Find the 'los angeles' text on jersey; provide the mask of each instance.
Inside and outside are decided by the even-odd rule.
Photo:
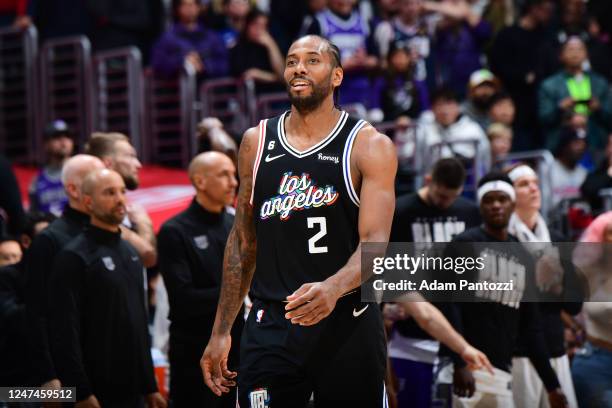
[[[357,248],[359,241],[358,231],[359,195],[352,183],[350,163],[351,151],[358,132],[367,122],[351,118],[343,111],[331,132],[317,144],[306,150],[300,151],[291,146],[286,137],[284,128],[288,112],[278,117],[262,121],[259,126],[260,135],[257,154],[253,171],[253,188],[251,202],[253,206],[257,239],[257,259],[252,291],[253,296],[261,299],[281,301],[305,283],[321,281],[336,273],[348,260]]]

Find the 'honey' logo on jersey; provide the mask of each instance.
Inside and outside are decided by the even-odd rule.
[[[260,210],[260,218],[264,220],[278,214],[283,221],[287,220],[293,211],[298,211],[314,207],[319,207],[325,205],[332,205],[338,199],[339,195],[332,186],[319,187],[314,184],[309,174],[304,173],[300,176],[292,175],[292,172],[288,172],[283,175],[278,192],[278,196],[270,198],[263,203]]]

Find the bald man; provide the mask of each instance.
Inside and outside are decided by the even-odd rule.
[[[48,342],[48,334],[46,326],[47,298],[47,286],[50,267],[57,253],[70,241],[82,231],[83,227],[89,223],[89,214],[82,201],[81,186],[84,179],[89,173],[97,169],[103,169],[104,165],[101,160],[93,156],[80,154],[68,159],[64,164],[61,178],[68,200],[68,204],[64,209],[62,216],[53,222],[41,233],[36,237],[28,251],[25,262],[27,280],[26,287],[26,304],[28,327],[28,346],[31,365],[30,369],[32,384],[37,386],[60,387],[50,353]]]
[[[221,152],[206,152],[195,157],[189,167],[189,177],[197,193],[188,209],[163,224],[158,237],[159,267],[167,288],[170,307],[169,316],[171,321],[169,354],[171,375],[170,394],[174,407],[235,407],[237,396],[227,394],[220,398],[215,396],[208,388],[202,386],[203,378],[199,365],[199,360],[211,334],[222,280],[222,266],[224,249],[234,218],[233,212],[226,208],[233,202],[237,185],[235,168],[231,159]],[[230,365],[237,366],[238,348],[243,323],[240,312],[233,328],[233,345],[229,360]]]
[[[166,402],[157,391],[149,343],[142,270],[143,266],[136,250],[127,240],[122,239],[121,223],[126,213],[126,188],[122,177],[115,171],[104,169],[91,172],[84,180],[81,188],[83,205],[91,215],[90,224],[56,256],[49,282],[49,343],[59,379],[64,386],[76,387],[77,407],[144,407],[145,401],[149,408],[166,408]]]

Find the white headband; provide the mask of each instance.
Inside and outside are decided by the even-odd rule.
[[[502,180],[495,180],[484,183],[479,189],[478,187],[477,194],[478,202],[480,203],[483,197],[488,193],[492,191],[499,191],[505,193],[510,197],[513,202],[515,201],[515,192],[513,186],[507,182]]]
[[[535,172],[532,168],[526,165],[520,165],[512,170],[508,173],[508,177],[512,180],[513,183],[517,181],[519,179],[523,177],[530,176],[536,178],[537,178],[537,174]]]

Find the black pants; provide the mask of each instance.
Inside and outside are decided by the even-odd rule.
[[[307,406],[309,399],[314,396],[314,407],[386,407],[386,392],[384,386],[384,379],[386,364],[386,349],[381,314],[375,304],[360,303],[359,294],[340,298],[332,314],[314,326],[304,327],[293,324],[285,318],[284,303],[255,301],[246,323],[241,342],[241,362],[238,378],[240,408],[302,408]]]
[[[170,364],[170,398],[173,408],[236,408],[236,391],[235,387],[221,397],[217,397],[205,384],[200,366],[200,360],[209,339],[193,338],[170,334],[169,358]],[[231,368],[233,359],[231,354],[229,362]]]

